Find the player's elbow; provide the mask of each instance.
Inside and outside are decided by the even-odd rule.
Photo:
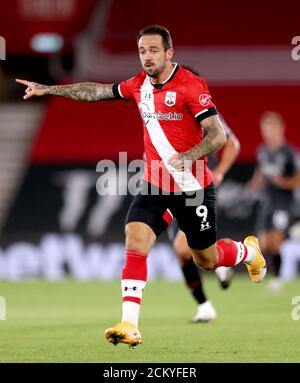
[[[234,136],[231,138],[233,142],[234,149],[237,155],[240,153],[241,145],[240,146],[240,141]]]
[[[226,146],[228,146],[233,154],[236,156],[238,156],[240,152],[240,143],[238,139],[233,135],[232,135],[228,137],[227,138]]]

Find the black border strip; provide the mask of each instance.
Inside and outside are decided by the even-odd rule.
[[[201,122],[201,121],[210,116],[217,115],[218,113],[216,108],[214,107],[210,107],[206,112],[202,113],[198,116],[197,115],[196,119],[200,124]]]

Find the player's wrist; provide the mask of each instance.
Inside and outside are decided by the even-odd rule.
[[[58,87],[52,86],[45,86],[44,91],[46,96],[47,95],[56,95],[55,89]]]
[[[193,150],[194,149],[192,149],[188,151],[184,153],[183,152],[184,158],[184,159],[192,162],[192,163],[198,159],[198,158]]]

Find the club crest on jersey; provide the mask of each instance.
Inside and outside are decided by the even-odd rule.
[[[165,99],[165,103],[167,106],[171,106],[175,105],[176,101],[176,92],[167,91],[166,94]]]

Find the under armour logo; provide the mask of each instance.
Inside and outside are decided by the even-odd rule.
[[[131,287],[127,287],[127,285],[124,289],[124,291],[133,290],[131,291],[136,291],[137,289],[137,287],[135,286]]]
[[[211,227],[209,222],[202,222],[201,225],[200,231],[203,231],[209,229]]]

